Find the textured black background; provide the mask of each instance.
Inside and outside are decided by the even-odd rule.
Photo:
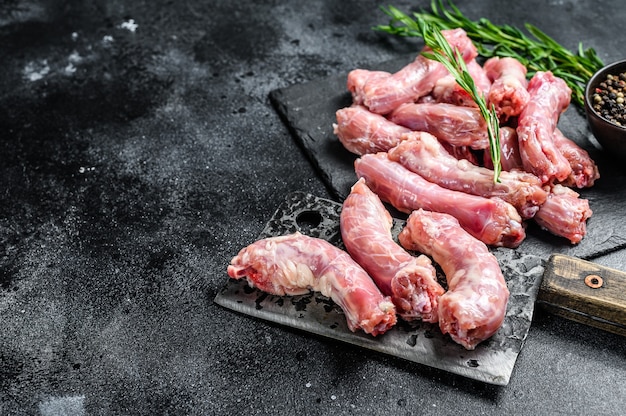
[[[0,4],[0,321],[0,414],[218,414],[584,414],[621,414],[626,404],[626,350],[624,339],[538,312],[509,385],[501,389],[235,314],[212,303],[226,279],[225,267],[240,248],[254,240],[283,198],[292,191],[305,191],[324,197],[333,196],[270,103],[268,94],[276,89],[343,74],[356,67],[386,61],[419,49],[420,41],[396,39],[371,31],[373,25],[387,22],[376,1],[115,1],[6,0]],[[518,25],[532,22],[573,50],[581,42],[596,49],[606,62],[623,58],[625,9],[615,2],[574,0],[511,2],[457,1],[467,16]],[[626,270],[626,258],[619,251],[596,261]],[[588,132],[578,124],[562,128],[566,134],[584,139]],[[430,5],[428,1],[392,3],[403,10]],[[621,171],[621,165],[606,163],[608,174]],[[614,224],[592,224],[604,228],[609,239]]]

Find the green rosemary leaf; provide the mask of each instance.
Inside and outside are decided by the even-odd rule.
[[[538,71],[551,71],[556,74],[572,73],[574,77],[563,77],[572,91],[572,100],[582,108],[584,86],[595,72],[604,65],[593,48],[584,49],[580,42],[575,53],[561,45],[553,38],[529,22],[523,26],[526,32],[509,25],[496,25],[484,17],[475,21],[467,18],[451,0],[445,6],[443,0],[431,0],[431,11],[425,10],[408,15],[391,5],[381,10],[390,17],[389,25],[377,25],[374,30],[405,37],[424,37],[420,25],[420,21],[440,30],[460,28],[465,30],[469,38],[473,40],[481,56],[488,58],[495,56],[515,58],[528,68],[529,78]]]
[[[493,106],[489,109],[483,94],[479,92],[462,56],[458,49],[453,49],[442,34],[440,30],[432,27],[423,20],[418,20],[426,46],[431,49],[423,51],[422,55],[429,59],[435,60],[439,62],[452,74],[459,86],[465,90],[473,101],[478,105],[479,110],[487,125],[490,154],[494,169],[494,183],[499,182],[499,177],[501,172],[500,147],[500,137],[499,120],[496,112]]]

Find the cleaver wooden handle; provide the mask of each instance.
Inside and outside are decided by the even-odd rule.
[[[557,254],[553,254],[547,262],[537,300],[543,306],[556,315],[611,332],[626,336],[626,273],[594,263],[573,257]]]

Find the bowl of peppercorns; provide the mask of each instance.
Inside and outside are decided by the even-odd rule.
[[[626,157],[626,59],[605,66],[594,74],[587,84],[585,91],[585,109],[589,126],[591,131],[604,150],[618,157]]]

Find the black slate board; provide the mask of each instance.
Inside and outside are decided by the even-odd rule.
[[[626,179],[623,165],[614,160],[601,149],[589,131],[584,114],[572,104],[562,116],[559,125],[564,134],[587,150],[599,166],[601,177],[592,188],[576,191],[589,201],[593,214],[587,224],[587,235],[579,244],[574,245],[541,229],[532,222],[528,222],[527,237],[519,249],[525,252],[545,257],[554,252],[587,259],[591,259],[626,247],[626,222],[624,218],[626,203]],[[353,168],[353,162],[356,156],[345,150],[334,134],[332,125],[335,120],[335,111],[351,104],[351,96],[346,90],[346,74],[330,77],[275,90],[270,93],[270,100],[295,139],[301,146],[335,198],[340,202],[347,196],[356,178]],[[381,63],[370,68],[394,72],[410,61],[412,57],[404,56],[395,60]]]

